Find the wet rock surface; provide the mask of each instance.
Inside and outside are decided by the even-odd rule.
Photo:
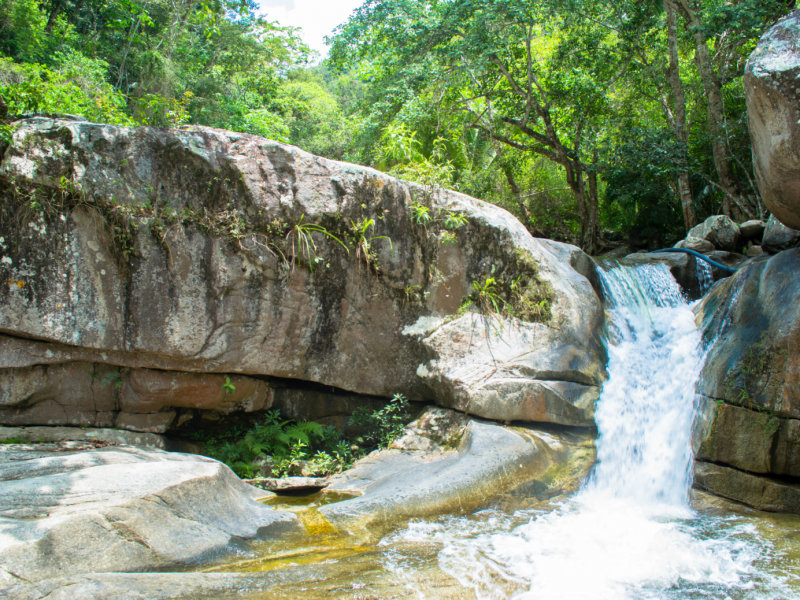
[[[800,508],[794,498],[794,486],[800,476],[800,319],[800,249],[792,249],[772,256],[754,259],[733,276],[713,289],[695,309],[707,343],[714,341],[708,353],[698,389],[707,400],[710,414],[697,451],[696,484],[713,493],[763,509],[797,512]],[[760,478],[766,497],[758,496]]]

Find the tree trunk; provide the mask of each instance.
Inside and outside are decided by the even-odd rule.
[[[667,16],[668,49],[669,55],[669,81],[673,98],[673,127],[676,140],[680,148],[680,156],[681,162],[678,169],[677,180],[682,211],[686,232],[696,224],[696,217],[694,209],[688,170],[688,146],[686,116],[685,97],[682,82],[680,77],[677,38],[677,27],[676,8],[673,0],[663,0]]]
[[[44,32],[49,34],[51,33],[62,7],[62,0],[54,0],[51,4],[47,23],[45,27]]]
[[[531,230],[531,222],[530,213],[515,179],[512,168],[507,162],[503,161],[501,164],[501,169],[505,176],[513,196],[519,208],[523,223],[527,229],[533,233]]]
[[[587,174],[588,184],[588,195],[585,199],[586,206],[587,220],[586,232],[584,234],[583,245],[586,252],[590,254],[596,253],[598,249],[599,234],[598,193],[597,167],[599,160],[597,150],[594,150],[592,168]]]
[[[712,144],[712,155],[720,186],[724,193],[723,206],[723,213],[733,217],[753,216],[735,178],[727,147],[726,132],[721,83],[713,70],[710,54],[695,10],[690,0],[679,0],[679,7],[695,40],[695,60],[703,87],[706,100],[708,126]]]

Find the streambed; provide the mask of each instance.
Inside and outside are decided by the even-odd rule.
[[[415,521],[376,540],[369,537],[325,535],[276,547],[266,543],[254,546],[247,556],[206,569],[210,573],[246,573],[255,591],[247,592],[248,578],[236,594],[213,596],[222,599],[238,597],[250,600],[348,598],[352,599],[419,598],[440,600],[461,598],[494,599],[518,598],[692,600],[696,599],[783,600],[800,597],[800,517],[751,511],[697,492],[686,514],[657,519],[648,525],[646,515],[616,514],[577,514],[573,498],[516,510],[506,504],[464,516]],[[206,594],[185,596],[185,600],[210,597]]]

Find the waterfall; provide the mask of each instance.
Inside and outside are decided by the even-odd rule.
[[[584,493],[597,493],[632,499],[642,505],[664,505],[674,508],[684,506],[688,496],[691,460],[690,439],[694,408],[695,384],[700,368],[700,334],[695,325],[694,316],[667,267],[663,265],[644,265],[637,267],[618,267],[602,272],[602,281],[609,304],[609,379],[604,385],[595,415],[599,434],[597,442],[598,462]]]
[[[394,540],[431,541],[442,545],[438,558],[441,568],[475,591],[477,598],[543,600],[679,600],[707,598],[784,598],[775,581],[766,584],[769,593],[751,594],[754,583],[762,576],[757,566],[769,548],[747,523],[695,513],[688,504],[692,459],[690,440],[695,401],[695,385],[701,366],[701,335],[695,325],[694,314],[665,265],[642,265],[635,267],[618,266],[602,270],[601,277],[607,299],[609,374],[596,408],[598,432],[596,466],[578,494],[545,511],[519,511],[513,515],[492,513],[490,517],[455,518],[443,523],[416,523],[397,535]]]
[[[710,264],[704,260],[699,260],[695,257],[696,275],[698,282],[700,295],[701,297],[707,293],[714,283],[713,272]]]

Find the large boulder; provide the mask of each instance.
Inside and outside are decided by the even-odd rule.
[[[263,377],[312,382],[350,392],[386,397],[401,392],[416,400],[429,399],[487,418],[588,425],[604,374],[603,315],[592,261],[575,247],[534,239],[507,211],[457,193],[405,183],[371,169],[328,160],[259,137],[203,128],[172,130],[116,127],[66,119],[35,117],[18,122],[0,163],[0,377],[11,384],[3,391],[0,419],[19,424],[111,425],[143,431],[168,431],[184,419],[186,406],[222,412],[264,409],[274,397]],[[74,395],[56,385],[67,378],[76,383]]]
[[[800,246],[800,231],[787,226],[771,215],[767,222],[763,236],[762,245],[765,250],[775,253],[794,247]]]
[[[740,250],[742,237],[739,227],[730,217],[723,215],[715,215],[708,218],[702,223],[692,228],[687,234],[686,240],[705,240],[711,244],[717,249],[735,252]],[[685,243],[684,247],[690,247],[691,243]]]
[[[226,466],[208,458],[120,446],[87,450],[82,441],[71,444],[0,445],[0,586],[86,572],[151,570],[188,564],[229,550],[236,540],[304,531],[294,514],[272,510],[255,500],[267,494],[242,482]]]
[[[800,11],[794,11],[766,32],[749,58],[745,69],[744,82],[756,180],[766,206],[782,223],[794,229],[800,229],[800,119]]]
[[[800,275],[800,248],[782,252],[774,256],[754,259],[726,281],[715,286],[695,309],[704,333],[705,343],[710,346],[698,387],[706,402],[705,418],[701,420],[703,430],[696,445],[699,464],[712,463],[717,467],[701,466],[696,482],[703,488],[728,498],[771,510],[798,510],[797,493],[787,491],[785,481],[800,477]],[[763,487],[782,491],[769,494],[769,499],[754,499],[751,495],[760,489],[755,482],[760,476]],[[783,497],[794,498],[781,508],[776,503]],[[735,480],[721,483],[730,473],[736,473]]]

